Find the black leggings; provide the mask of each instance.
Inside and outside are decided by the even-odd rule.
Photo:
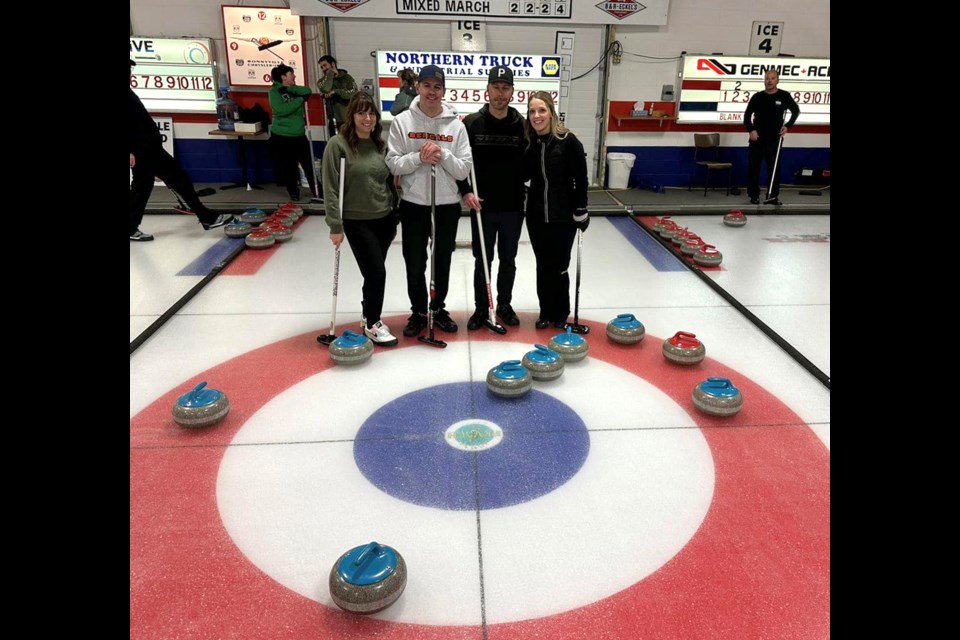
[[[528,213],[526,219],[531,245],[536,258],[536,285],[540,308],[540,318],[552,322],[565,322],[570,312],[570,288],[569,267],[572,249],[577,230],[572,222],[544,223],[541,211],[533,215]]]
[[[196,215],[201,222],[209,224],[216,220],[217,214],[203,205],[189,177],[176,160],[164,149],[158,146],[156,149],[135,154],[135,165],[132,170],[133,177],[130,189],[130,211],[129,226],[131,235],[139,228],[150,196],[154,187],[154,176],[160,178],[167,186],[178,194]]]
[[[275,171],[275,177],[277,184],[286,188],[290,195],[299,191],[300,180],[298,166],[302,167],[310,187],[311,193],[317,193],[315,186],[315,170],[311,163],[310,143],[306,136],[292,137],[271,134],[269,143]]]
[[[343,219],[343,230],[363,278],[362,293],[362,312],[369,327],[381,319],[386,279],[385,262],[390,245],[396,234],[397,225],[392,216],[388,215],[382,218],[371,220]]]

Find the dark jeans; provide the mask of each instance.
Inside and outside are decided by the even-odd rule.
[[[272,134],[268,142],[274,165],[275,178],[278,185],[285,187],[291,196],[299,191],[300,180],[298,166],[302,167],[310,187],[311,193],[316,194],[315,181],[315,171],[311,161],[310,143],[307,136],[291,137]]]
[[[568,272],[572,249],[577,230],[572,222],[544,223],[542,215],[539,211],[536,215],[526,215],[527,229],[536,260],[536,283],[540,309],[540,318],[552,322],[565,322],[570,312],[570,280]]]
[[[389,247],[396,234],[397,226],[391,215],[373,220],[359,220],[343,219],[344,232],[363,278],[362,293],[362,313],[370,327],[381,319],[386,278],[385,263]]]
[[[216,220],[217,214],[203,205],[189,177],[179,164],[166,150],[159,146],[155,149],[135,154],[135,165],[132,170],[132,181],[130,189],[130,232],[131,236],[139,228],[150,196],[154,187],[154,178],[159,177],[166,185],[177,193],[197,216],[201,222],[209,224]]]
[[[496,282],[496,301],[498,305],[510,304],[512,300],[512,292],[515,280],[516,270],[515,262],[524,219],[522,211],[511,212],[485,212],[476,215],[482,216],[482,223],[488,274],[492,265],[494,244],[496,245],[499,264]],[[489,305],[480,246],[478,240],[477,224],[471,214],[471,230],[473,241],[473,253],[475,260],[474,278],[475,304],[477,309],[487,309]]]
[[[427,265],[427,249],[431,228],[431,206],[414,204],[401,199],[400,208],[402,231],[402,248],[406,269],[407,289],[412,311],[426,315],[428,302],[428,292],[425,277]],[[430,307],[435,311],[443,309],[449,285],[449,274],[461,209],[459,203],[436,205],[436,231],[433,248],[433,258],[431,262],[431,277],[433,294],[430,298]]]
[[[748,147],[748,195],[751,199],[760,197],[760,188],[759,181],[761,169],[761,163],[765,161],[768,171],[768,186],[770,177],[776,158],[780,137],[775,135],[771,137],[767,135],[755,141],[750,141]],[[778,196],[780,188],[780,164],[778,160],[772,187],[767,197],[772,198]]]

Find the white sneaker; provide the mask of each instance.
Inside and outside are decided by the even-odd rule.
[[[375,344],[382,346],[394,346],[398,344],[398,339],[392,335],[388,327],[380,321],[379,321],[369,328],[364,327],[364,334]]]

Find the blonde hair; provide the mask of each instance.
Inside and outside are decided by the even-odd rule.
[[[569,131],[562,122],[558,118],[554,102],[550,92],[544,91],[535,91],[529,95],[527,118],[524,122],[525,131],[528,139],[532,139],[533,136],[537,135],[530,124],[529,111],[529,104],[534,99],[538,99],[544,102],[551,114],[550,131],[553,135],[559,139],[565,138]]]

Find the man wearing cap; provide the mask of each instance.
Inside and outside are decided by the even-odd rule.
[[[402,229],[402,248],[406,270],[408,295],[412,313],[403,331],[404,336],[411,337],[419,335],[427,324],[428,302],[434,313],[434,323],[441,331],[456,332],[458,327],[445,308],[451,261],[461,209],[457,181],[466,179],[472,167],[472,155],[466,131],[455,107],[442,101],[445,87],[444,71],[434,65],[427,65],[420,70],[417,81],[417,94],[409,108],[393,120],[388,135],[386,162],[392,174],[399,176],[402,195],[399,206]],[[427,264],[427,247],[431,232],[431,166],[436,170],[435,201],[436,229],[433,235],[433,266],[434,296],[429,300],[425,277]]]
[[[524,128],[524,119],[518,111],[509,105],[513,98],[514,86],[513,72],[506,66],[496,66],[489,71],[487,88],[488,102],[478,112],[468,115],[463,122],[468,134],[474,160],[477,185],[473,186],[465,180],[457,182],[465,206],[480,212],[482,235],[489,271],[493,258],[493,250],[496,243],[499,266],[496,281],[496,315],[508,326],[518,326],[519,320],[511,305],[516,271],[515,260],[524,219],[523,155],[527,146]],[[488,319],[489,306],[478,230],[474,226],[472,233],[475,262],[474,277],[475,311],[467,323],[468,330],[477,330]]]
[[[153,119],[137,95],[130,89],[129,127],[130,167],[132,174],[132,181],[130,187],[130,216],[129,220],[130,240],[140,242],[154,240],[153,236],[138,229],[154,186],[155,177],[159,177],[171,189],[181,196],[190,208],[188,212],[196,215],[204,230],[218,228],[230,222],[234,217],[229,214],[217,214],[202,203],[189,177],[176,160],[163,147],[163,139]],[[130,59],[131,74],[136,63]]]

